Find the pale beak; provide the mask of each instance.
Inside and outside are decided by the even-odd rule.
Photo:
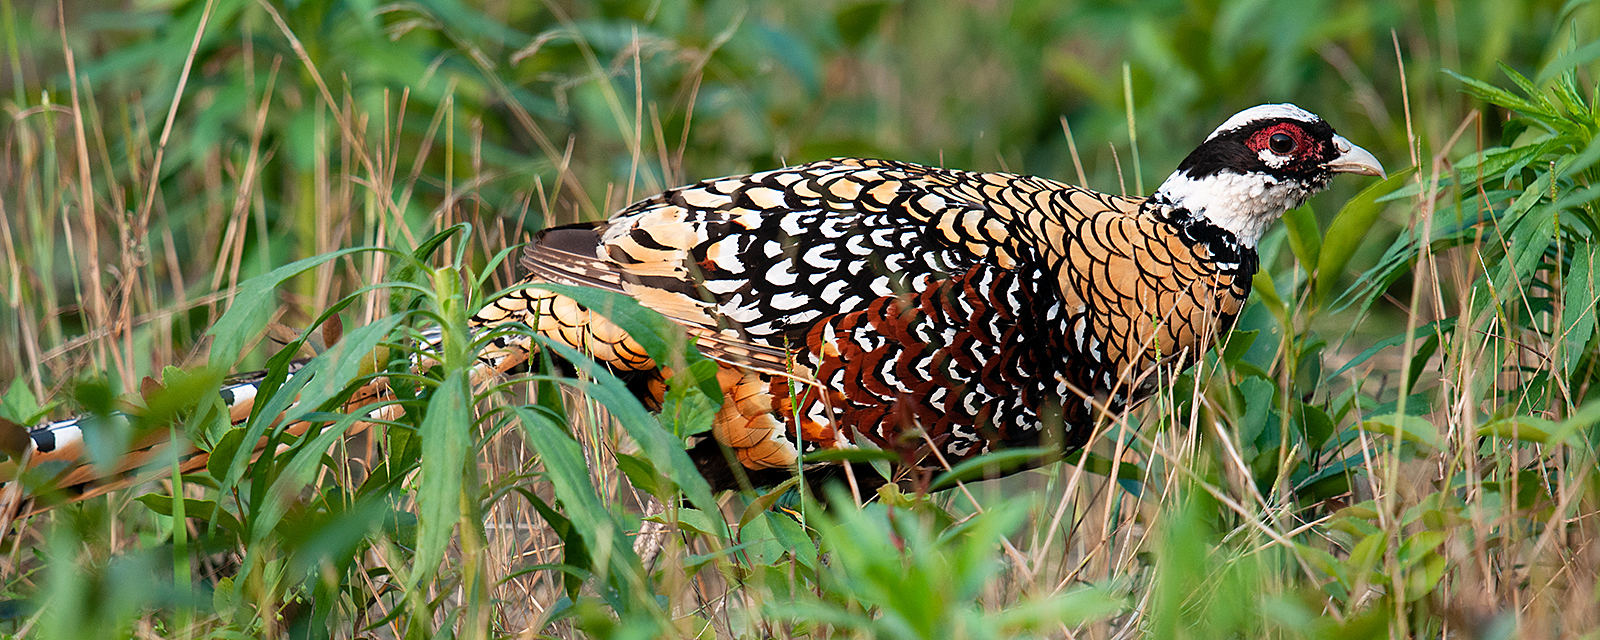
[[[1340,155],[1324,165],[1326,169],[1336,173],[1349,173],[1386,178],[1387,176],[1381,164],[1375,156],[1361,147],[1355,145],[1341,136],[1335,135],[1333,141]]]

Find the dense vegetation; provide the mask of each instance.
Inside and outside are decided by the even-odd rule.
[[[0,166],[0,416],[17,423],[136,405],[139,418],[89,431],[99,461],[148,433],[172,433],[214,453],[206,468],[16,520],[2,535],[0,632],[32,637],[879,637],[1573,637],[1600,626],[1600,479],[1593,473],[1600,407],[1595,239],[1600,233],[1600,10],[1585,2],[1091,1],[520,2],[203,1],[0,3],[4,48]],[[658,420],[600,370],[468,384],[475,343],[463,320],[514,278],[515,244],[547,225],[596,218],[668,185],[841,154],[1040,174],[1110,192],[1145,193],[1228,113],[1267,101],[1291,101],[1320,114],[1392,168],[1386,182],[1344,179],[1268,233],[1252,303],[1227,345],[1145,407],[1111,421],[1087,454],[996,481],[954,472],[929,496],[884,492],[862,509],[842,495],[773,508],[783,494],[711,496],[686,463],[677,439],[706,430],[711,401],[684,375]],[[278,387],[253,421],[231,428],[213,398],[224,373],[261,367]],[[338,406],[353,387],[387,370],[406,412],[360,435]],[[658,317],[617,312],[668,359],[694,360]],[[272,418],[298,394],[311,434],[282,435]],[[648,521],[669,531],[654,554],[628,537]],[[252,464],[238,448],[265,433],[283,444]],[[407,364],[419,349],[440,365],[411,376]],[[285,376],[289,359],[315,354],[304,376]],[[419,346],[420,330],[443,334],[439,348]]]

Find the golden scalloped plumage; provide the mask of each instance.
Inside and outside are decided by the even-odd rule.
[[[956,171],[880,160],[837,159],[757,174],[712,180],[665,192],[626,209],[605,223],[552,230],[526,252],[524,263],[535,280],[600,287],[628,294],[686,327],[709,356],[724,362],[720,377],[728,402],[717,416],[713,436],[750,470],[791,467],[801,451],[865,444],[899,451],[910,466],[933,464],[926,444],[933,441],[951,463],[994,448],[1044,440],[1048,416],[1063,415],[1067,445],[1086,439],[1097,412],[1086,393],[1115,410],[1150,392],[1150,373],[1164,362],[1187,362],[1237,315],[1248,292],[1248,270],[1220,267],[1212,244],[1184,234],[1145,210],[1148,200],[1110,196],[1036,177]],[[552,314],[535,328],[622,370],[647,370],[654,366],[616,327],[553,294],[526,294],[539,300],[516,307]],[[484,325],[505,320],[510,306],[479,316]]]

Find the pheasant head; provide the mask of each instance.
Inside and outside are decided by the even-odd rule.
[[[1183,224],[1206,223],[1231,234],[1232,245],[1252,250],[1267,227],[1287,210],[1301,205],[1309,196],[1326,188],[1336,172],[1385,177],[1381,163],[1370,153],[1336,133],[1332,127],[1317,116],[1292,104],[1267,104],[1245,109],[1223,123],[1179,165],[1149,200],[1158,216]]]

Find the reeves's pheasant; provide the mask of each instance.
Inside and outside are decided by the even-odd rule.
[[[1146,199],[1103,194],[1038,177],[962,171],[890,161],[843,158],[692,184],[638,202],[605,221],[544,231],[522,258],[530,280],[604,288],[624,293],[686,327],[707,355],[719,361],[725,403],[692,455],[715,487],[730,489],[741,475],[760,485],[787,476],[807,451],[865,445],[901,453],[902,472],[942,467],[991,450],[1039,444],[1056,427],[1067,450],[1083,446],[1098,415],[1132,406],[1188,365],[1232,324],[1246,301],[1257,264],[1256,245],[1267,225],[1329,184],[1333,174],[1384,175],[1377,158],[1339,135],[1320,118],[1291,104],[1248,108],[1225,121]],[[662,370],[623,330],[565,297],[539,289],[521,289],[486,305],[472,321],[478,330],[514,321],[593,354],[596,360],[635,379],[647,405],[660,402]],[[77,455],[80,446],[75,420],[33,429],[35,460]],[[223,389],[239,405],[254,395],[248,380]],[[501,341],[500,348],[526,357],[527,342]]]

